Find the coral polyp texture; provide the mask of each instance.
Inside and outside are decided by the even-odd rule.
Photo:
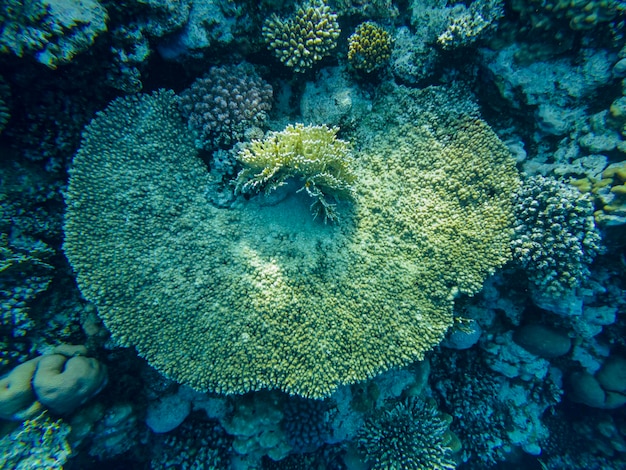
[[[3,26],[0,30],[0,53],[10,52],[19,57],[32,54],[37,61],[54,69],[59,65],[71,61],[73,57],[90,47],[98,35],[107,31],[108,12],[97,0],[87,0],[76,2],[61,0],[35,0],[25,1],[7,0],[0,3],[0,22]]]
[[[535,176],[528,179],[515,195],[516,235],[512,244],[515,257],[528,271],[529,278],[542,292],[553,296],[562,294],[580,286],[582,280],[589,275],[589,266],[595,257],[601,250],[599,233],[595,225],[593,205],[589,196],[582,194],[574,187],[553,178]]]
[[[267,138],[261,141],[254,141],[240,152],[238,158],[244,167],[237,176],[237,190],[241,192],[255,192],[262,191],[267,194],[281,186],[286,185],[290,179],[298,180],[299,191],[305,191],[313,200],[311,207],[314,217],[323,216],[324,221],[339,221],[335,203],[343,199],[351,199],[354,194],[354,182],[356,177],[353,171],[354,162],[347,143],[335,137],[339,129],[325,126],[306,126],[298,124],[287,126],[285,130],[271,133]]]
[[[504,8],[502,0],[475,0],[467,8],[461,3],[456,5],[450,9],[446,30],[438,36],[437,42],[444,50],[450,50],[462,47],[467,47],[473,44],[488,31],[494,29],[498,20],[504,16]]]
[[[251,64],[238,64],[211,68],[207,74],[195,80],[193,84],[179,95],[179,108],[188,121],[189,126],[197,135],[197,146],[202,147],[233,144],[243,139],[247,130],[264,125],[272,106],[272,87],[258,75]]]
[[[73,452],[68,442],[68,436],[71,430],[70,426],[60,419],[54,421],[48,416],[46,411],[32,418],[26,420],[16,429],[0,438],[0,450],[3,462],[2,467],[8,469],[37,469],[62,470]]]
[[[513,158],[487,125],[474,117],[451,121],[449,108],[436,104],[442,113],[440,120],[417,110],[413,124],[395,125],[364,138],[353,170],[357,180],[352,204],[346,204],[341,224],[325,224],[309,215],[310,198],[303,192],[288,192],[280,198],[240,197],[228,208],[213,205],[208,195],[214,184],[178,111],[174,94],[166,90],[151,94],[116,99],[88,125],[72,166],[68,188],[64,248],[85,297],[96,304],[100,315],[120,345],[133,346],[157,371],[199,390],[230,394],[272,388],[314,399],[328,396],[340,385],[360,381],[391,368],[417,361],[442,340],[453,319],[453,298],[458,291],[475,293],[486,276],[508,260],[512,220],[511,192],[518,182]],[[411,102],[415,108],[438,97],[439,103],[449,103],[450,92],[420,93]],[[374,111],[383,112],[388,103]]]
[[[623,15],[626,8],[621,0],[585,0],[581,1],[573,0],[515,0],[510,4],[513,10],[520,13],[523,19],[530,22],[535,29],[549,29],[561,22],[566,22],[573,31],[589,30],[610,22],[617,20]]]
[[[375,470],[454,470],[456,466],[453,456],[452,446],[457,439],[449,430],[451,419],[437,410],[434,403],[421,401],[415,398],[411,398],[397,404],[390,410],[382,411],[376,416],[369,419],[359,433],[358,444]]]
[[[354,33],[350,36],[348,41],[349,45],[348,56],[349,61],[355,68],[363,70],[369,73],[381,67],[387,63],[391,55],[392,47],[392,41],[389,33],[379,26],[371,22],[366,22],[359,25]]]
[[[284,19],[275,14],[271,15],[263,25],[262,34],[265,41],[272,52],[282,63],[291,68],[296,72],[304,72],[327,55],[336,47],[340,31],[336,14],[332,13],[329,6],[322,0],[314,0],[304,4],[297,9],[295,13]]]

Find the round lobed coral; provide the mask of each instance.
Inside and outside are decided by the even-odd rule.
[[[523,19],[530,22],[535,29],[550,29],[561,21],[567,22],[572,30],[589,30],[612,21],[623,15],[626,8],[621,0],[515,0],[510,4],[514,11],[519,12]]]
[[[348,58],[350,62],[355,68],[363,70],[369,73],[382,66],[387,63],[391,55],[392,47],[392,41],[389,33],[379,26],[372,22],[364,22],[358,26],[356,30],[349,38],[349,45]]]
[[[359,433],[358,440],[359,446],[366,456],[367,460],[373,463],[372,468],[376,470],[390,469],[415,470],[452,470],[456,467],[451,446],[456,439],[448,429],[452,418],[444,415],[436,409],[434,402],[426,402],[412,397],[394,406],[391,410],[385,411],[368,420]]]
[[[609,164],[602,173],[600,179],[585,178],[577,180],[572,180],[571,184],[577,187],[581,192],[591,194],[600,208],[595,211],[594,215],[596,223],[602,226],[614,226],[626,224],[626,161]]]
[[[356,178],[352,168],[354,162],[347,143],[335,137],[339,128],[329,128],[325,126],[305,126],[299,123],[295,126],[289,125],[281,132],[274,132],[262,141],[254,141],[240,152],[238,158],[244,166],[237,178],[237,191],[245,192],[254,191],[263,191],[267,194],[281,186],[286,185],[289,179],[296,178],[303,182],[299,191],[304,190],[315,201],[310,205],[314,216],[323,215],[325,221],[338,221],[336,205],[332,200],[352,198],[354,194],[354,182]]]
[[[95,359],[79,355],[69,357],[63,353],[40,356],[18,365],[0,380],[0,418],[10,420],[20,420],[33,417],[39,413],[45,408],[59,414],[69,413],[98,393],[106,386],[108,379],[106,366]]]
[[[593,205],[589,196],[582,194],[573,187],[555,179],[541,176],[536,176],[527,179],[525,183],[515,194],[516,234],[512,244],[515,257],[527,271],[529,278],[543,293],[555,296],[578,287],[583,279],[589,275],[589,266],[596,255],[601,250],[599,233],[595,226]]]
[[[330,395],[339,385],[360,381],[391,368],[418,360],[442,339],[453,321],[452,308],[456,292],[476,293],[486,276],[509,259],[512,218],[510,195],[517,183],[517,174],[510,154],[485,123],[474,118],[452,121],[449,107],[436,105],[440,118],[417,111],[415,124],[395,125],[380,131],[363,130],[362,151],[355,163],[354,203],[347,206],[341,224],[327,225],[308,217],[310,200],[303,192],[286,194],[282,199],[240,198],[227,208],[212,204],[207,195],[213,183],[177,110],[173,92],[164,92],[117,99],[85,129],[83,143],[73,162],[67,196],[64,249],[76,273],[81,292],[98,306],[99,313],[120,344],[132,346],[159,372],[199,390],[231,394],[271,388],[315,399]],[[451,102],[449,91],[418,93],[411,103]]]
[[[310,68],[317,62],[330,53],[336,46],[340,31],[336,16],[323,0],[311,0],[298,8],[294,14],[285,19],[279,18],[276,14],[272,14],[263,25],[262,32],[263,37],[271,51],[282,63],[292,68],[296,72],[303,72]]]
[[[180,93],[178,100],[180,110],[187,119],[189,126],[198,136],[198,147],[225,145],[231,145],[238,141],[242,140],[247,130],[264,125],[272,106],[272,87],[257,75],[252,65],[242,63],[236,66],[230,65],[211,68],[205,76],[194,81],[191,87]]]

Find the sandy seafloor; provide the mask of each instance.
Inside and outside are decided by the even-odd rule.
[[[334,0],[297,3],[289,0],[0,0],[0,469],[624,469],[626,459],[626,3],[616,0]]]

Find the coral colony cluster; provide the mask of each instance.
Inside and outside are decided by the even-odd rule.
[[[241,469],[488,469],[492,468],[623,469],[626,462],[626,6],[618,0],[558,1],[518,0],[423,1],[367,0],[127,0],[123,1],[1,0],[0,5],[0,371],[0,469],[152,468]]]

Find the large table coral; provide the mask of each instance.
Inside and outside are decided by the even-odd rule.
[[[122,345],[134,346],[155,368],[171,378],[199,389],[223,393],[238,393],[271,388],[317,399],[328,395],[340,385],[359,381],[388,369],[418,360],[441,340],[452,321],[452,304],[457,292],[475,293],[485,277],[509,258],[512,215],[511,192],[519,185],[514,164],[506,149],[484,122],[435,104],[433,110],[408,116],[396,109],[396,121],[379,127],[365,119],[355,142],[355,191],[353,200],[342,202],[342,224],[327,225],[310,217],[308,196],[285,188],[280,197],[255,196],[226,208],[211,205],[212,182],[177,111],[173,93],[164,91],[116,100],[90,123],[73,164],[67,195],[65,250],[85,297],[94,302],[109,329]],[[451,100],[448,92],[429,92],[407,98],[418,111],[422,103]],[[384,100],[372,119],[379,119],[390,105]]]

